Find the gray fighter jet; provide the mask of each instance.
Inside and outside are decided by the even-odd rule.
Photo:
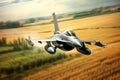
[[[58,48],[65,51],[69,51],[75,48],[76,48],[78,52],[88,55],[91,54],[91,50],[85,46],[85,43],[88,44],[92,45],[90,44],[93,43],[98,46],[103,47],[106,45],[97,40],[80,40],[72,30],[66,30],[62,33],[63,32],[60,32],[57,21],[55,13],[53,13],[53,17],[55,30],[54,35],[52,37],[48,38],[35,40],[31,40],[29,36],[29,39],[26,39],[28,43],[32,46],[35,44],[32,42],[37,42],[39,43],[46,42],[45,49],[48,53],[53,54],[55,53],[57,48]]]

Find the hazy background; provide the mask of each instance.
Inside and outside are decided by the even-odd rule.
[[[78,11],[82,11],[87,10],[104,6],[108,6],[112,5],[119,4],[120,1],[118,0],[0,0],[0,21],[16,20],[29,18],[34,17],[47,16],[51,15],[54,11],[55,12],[58,14],[64,13],[68,13]]]

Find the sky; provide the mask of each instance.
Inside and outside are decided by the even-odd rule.
[[[36,17],[49,16],[54,12],[58,14],[64,13],[68,13],[78,11],[84,11],[90,9],[96,8],[104,6],[114,5],[120,3],[120,0],[0,0],[0,21],[6,21],[10,20],[12,21],[16,20],[29,18]]]

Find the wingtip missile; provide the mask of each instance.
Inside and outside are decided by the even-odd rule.
[[[28,39],[26,39],[26,40],[30,46],[34,46],[34,44],[31,40],[29,35]]]

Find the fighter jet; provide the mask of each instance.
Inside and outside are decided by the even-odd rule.
[[[54,35],[49,38],[40,39],[36,40],[31,40],[30,37],[27,39],[26,39],[28,43],[32,46],[34,45],[34,42],[38,42],[38,43],[42,44],[42,42],[46,42],[46,46],[45,44],[44,48],[48,53],[52,54],[56,53],[56,49],[58,48],[65,51],[69,51],[75,48],[77,49],[77,51],[83,54],[87,55],[91,54],[91,50],[85,46],[85,43],[88,44],[92,45],[90,44],[93,43],[98,46],[103,47],[106,45],[97,40],[80,40],[72,30],[66,30],[63,32],[60,31],[58,25],[55,13],[53,13],[52,16],[53,16],[54,24],[55,32],[54,30]]]

